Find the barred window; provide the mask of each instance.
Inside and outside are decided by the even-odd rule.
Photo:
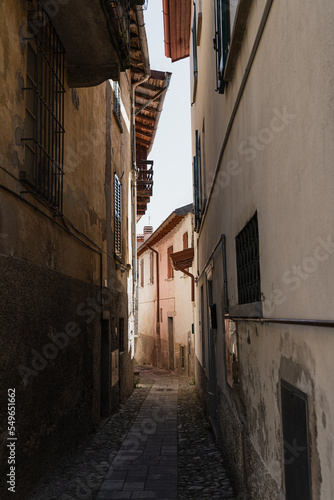
[[[237,278],[238,288],[238,294],[239,304],[243,304],[257,302],[261,300],[260,276],[259,253],[259,244],[258,225],[257,212],[242,230],[236,237]]]
[[[121,183],[115,173],[114,180],[114,226],[115,252],[117,255],[121,255],[122,247],[121,242],[122,238],[121,229],[122,214],[121,209]]]
[[[120,83],[117,81],[113,81],[114,101],[114,113],[120,124],[121,122],[121,98]]]
[[[26,107],[25,130],[23,139],[25,146],[25,166],[21,174],[21,179],[33,192],[59,212],[62,212],[63,202],[63,178],[64,124],[64,96],[65,92],[64,81],[64,57],[65,51],[45,11],[39,10],[38,13],[28,13],[28,21],[26,83],[24,89],[26,96]]]

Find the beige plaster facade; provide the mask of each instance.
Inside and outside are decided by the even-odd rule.
[[[181,375],[194,376],[194,336],[192,332],[192,327],[194,320],[194,304],[191,299],[191,278],[180,271],[173,269],[169,261],[169,250],[172,246],[172,252],[178,252],[186,248],[193,247],[193,220],[192,205],[188,205],[184,210],[178,221],[174,223],[178,210],[172,213],[164,222],[138,249],[138,336],[136,340],[135,358],[138,363],[145,363],[176,372]],[[192,274],[192,267],[188,270]]]
[[[197,1],[194,25],[202,29],[194,44],[192,31],[192,65],[194,69],[194,45],[197,51],[197,74],[191,74],[193,94],[192,99],[193,156],[198,158],[199,172],[198,190],[199,206],[195,246],[197,274],[195,335],[196,341],[196,378],[215,428],[228,457],[243,498],[262,499],[294,498],[289,480],[310,485],[303,497],[324,500],[334,498],[333,468],[334,464],[334,394],[333,389],[334,315],[333,310],[334,286],[333,181],[334,133],[333,106],[334,4],[329,0],[320,3],[308,1],[260,0],[232,2],[231,38],[224,70],[224,94],[216,92],[217,84],[216,54],[212,42],[216,32],[215,7],[223,2]],[[258,227],[260,293],[259,304],[239,304],[236,238],[256,212]],[[308,441],[300,451],[298,439],[287,438],[294,417],[286,417],[283,405],[285,381],[293,399],[303,398]],[[236,330],[234,376],[229,371],[230,350],[227,318],[234,319],[231,328]],[[217,327],[209,329],[208,307],[216,303]],[[298,465],[301,455],[309,465],[309,474]]]
[[[132,149],[132,106],[131,69],[120,71],[123,61],[117,59],[108,32],[104,47],[96,41],[103,31],[96,32],[93,24],[99,17],[112,16],[113,12],[105,14],[100,3],[95,3],[95,17],[87,16],[85,28],[76,33],[73,26],[94,2],[82,2],[73,19],[71,8],[75,3],[47,1],[48,20],[43,24],[40,17],[32,17],[32,32],[28,30],[28,18],[39,12],[38,2],[16,1],[0,3],[0,295],[0,328],[1,408],[7,407],[7,389],[16,388],[16,427],[17,431],[16,494],[24,500],[44,469],[58,454],[75,446],[81,436],[91,431],[103,418],[108,417],[133,390],[134,328],[134,305],[133,301],[136,209],[134,155]],[[28,108],[43,92],[46,97],[41,98],[35,108],[42,126],[35,139],[46,144],[38,147],[37,169],[49,163],[48,159],[57,148],[57,134],[64,136],[62,188],[54,193],[60,157],[53,164],[50,181],[43,179],[43,172],[27,178],[27,160]],[[58,26],[63,36],[70,34],[75,38],[66,49],[63,68],[54,80],[47,68],[53,66],[61,50],[55,47],[55,35],[45,35],[38,48],[38,33],[53,24]],[[80,66],[80,54],[74,60],[72,49],[81,36],[90,46],[91,54],[84,54],[87,60],[95,51],[107,53],[112,70],[96,59],[91,81],[88,74],[94,67],[76,69],[76,62]],[[29,94],[28,66],[31,53],[34,62],[41,53],[49,60],[33,82],[42,89]],[[8,471],[7,450],[2,446],[0,457],[1,478],[5,478]],[[1,441],[7,438],[6,415],[1,411]],[[2,480],[0,498],[8,498],[8,486]],[[63,77],[63,111],[57,87]],[[65,132],[51,124],[56,113]],[[69,85],[69,72],[76,79],[79,89]],[[45,103],[54,92],[56,97],[48,110]],[[120,86],[117,97],[115,81],[109,78],[115,73]],[[58,193],[62,193],[63,204],[55,204]],[[104,82],[96,86],[96,78]],[[35,180],[40,183],[36,191]]]

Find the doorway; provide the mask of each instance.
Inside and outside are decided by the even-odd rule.
[[[283,380],[281,380],[281,393],[282,415],[283,434],[284,450],[284,467],[286,500],[311,500],[310,466],[308,426],[308,414],[307,395]]]
[[[100,416],[101,418],[109,416],[110,412],[110,319],[103,319],[101,326],[101,377],[100,400]]]
[[[174,369],[174,330],[173,317],[168,317],[168,332],[169,352],[169,370],[173,371]]]

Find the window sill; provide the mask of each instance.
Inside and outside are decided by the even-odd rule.
[[[231,42],[225,67],[224,75],[223,77],[224,81],[231,81],[233,77],[242,42],[252,1],[253,0],[240,0],[238,7],[234,24],[234,29],[231,38]]]
[[[253,302],[255,303],[242,304],[240,305],[230,306],[229,310],[229,314],[232,318],[235,317],[239,317],[247,319],[248,317],[251,318],[261,318],[263,317],[262,306],[262,302]]]

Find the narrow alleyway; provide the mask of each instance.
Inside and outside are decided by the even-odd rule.
[[[231,499],[235,498],[222,458],[214,443],[212,435],[197,398],[196,389],[189,378],[175,376],[163,370],[144,366],[137,368],[140,372],[140,382],[130,399],[97,432],[86,438],[70,456],[55,467],[42,479],[29,500],[83,500],[148,499],[182,500],[191,499]]]

